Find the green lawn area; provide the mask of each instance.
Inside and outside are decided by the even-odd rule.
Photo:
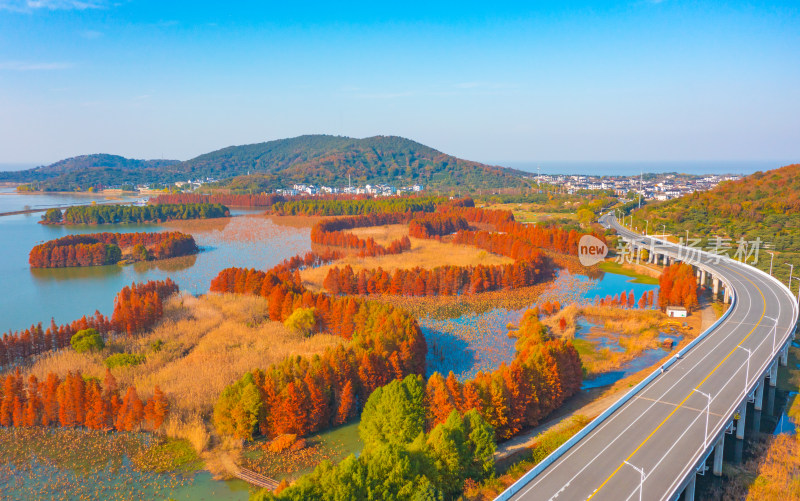
[[[658,279],[638,273],[629,269],[625,268],[620,264],[614,261],[605,261],[597,265],[602,271],[632,277],[635,279],[630,282],[643,284],[658,285],[659,283]]]

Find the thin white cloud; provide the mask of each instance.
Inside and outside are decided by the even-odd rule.
[[[0,0],[0,10],[20,12],[29,12],[39,10],[82,10],[103,8],[107,6],[106,0]]]
[[[62,70],[71,68],[75,65],[71,63],[63,62],[34,62],[12,61],[0,61],[0,71],[47,71]]]
[[[92,40],[100,38],[103,36],[103,33],[98,31],[92,30],[85,30],[80,33],[80,36],[86,39]]]

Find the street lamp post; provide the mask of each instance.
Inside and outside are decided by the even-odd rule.
[[[648,233],[649,224],[649,220],[644,221],[646,222],[645,235],[649,234]]]
[[[643,484],[646,476],[643,468],[639,468],[632,464],[626,460],[623,462],[635,470],[640,474],[640,482],[639,491],[640,497],[639,495],[639,500],[642,501],[643,491]]]
[[[764,318],[766,318],[774,321],[773,330],[773,345],[772,352],[775,353],[776,341],[777,325],[778,319],[776,318],[769,317],[765,316]]]
[[[750,359],[752,354],[752,350],[750,349],[745,348],[740,345],[736,347],[739,348],[747,352],[748,354],[746,369],[746,375],[744,389],[744,393],[746,397],[747,394],[747,388],[749,381],[749,375]]]
[[[689,237],[689,231],[687,228],[686,233],[686,245],[688,245]]]
[[[799,285],[798,294],[798,301],[800,304],[800,287]],[[800,278],[796,277],[794,277],[794,280],[796,280],[800,281]]]
[[[772,276],[773,272],[774,253],[769,251],[765,251],[771,255],[770,268],[770,276]]]
[[[711,395],[703,392],[695,388],[693,391],[699,393],[707,398],[706,419],[705,435],[704,440],[704,447],[707,448],[708,446],[708,431],[710,411]]]
[[[665,238],[666,234],[665,231],[665,224],[662,224],[662,238],[666,239]]]
[[[790,273],[789,282],[789,286],[791,286],[791,282],[793,274],[793,264],[789,263],[786,263],[784,264],[790,266]]]

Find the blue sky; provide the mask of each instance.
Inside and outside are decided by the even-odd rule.
[[[380,134],[403,135],[460,157],[495,163],[557,160],[594,161],[800,160],[800,19],[797,3],[641,1],[621,2],[529,2],[499,6],[486,2],[405,2],[393,6],[382,2],[229,2],[225,3],[79,0],[0,0],[0,163],[46,163],[77,154],[104,152],[139,158],[189,158],[217,148],[312,133],[326,133],[362,137]]]

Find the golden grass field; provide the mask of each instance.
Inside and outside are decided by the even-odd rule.
[[[80,355],[73,350],[62,350],[37,360],[29,371],[41,379],[49,372],[64,374],[69,370],[80,370],[83,375],[103,378],[106,369],[102,361],[112,352],[142,353],[146,355],[145,362],[136,366],[114,368],[113,373],[122,386],[135,385],[142,398],[148,397],[154,386],[158,385],[173,404],[171,416],[174,420],[167,424],[168,435],[184,437],[193,426],[202,425],[202,418],[208,418],[218,397],[225,386],[240,378],[242,374],[255,368],[264,368],[290,355],[311,355],[342,342],[341,338],[326,333],[305,338],[288,330],[279,322],[270,321],[267,316],[267,301],[261,297],[211,294],[197,298],[190,295],[181,295],[171,298],[165,308],[165,318],[154,330],[134,340],[113,341],[102,353]],[[158,351],[152,348],[159,339],[163,343]]]
[[[503,210],[512,211],[516,220],[520,222],[539,222],[546,221],[550,219],[560,219],[564,218],[574,220],[576,220],[576,213],[578,206],[583,202],[575,202],[572,206],[573,211],[569,212],[552,212],[553,207],[549,207],[545,205],[532,203],[519,203],[491,204],[482,208],[493,210]]]
[[[301,275],[304,285],[313,290],[322,290],[322,284],[330,269],[335,266],[342,267],[350,265],[356,273],[362,269],[374,269],[380,267],[387,271],[417,267],[432,269],[436,267],[446,265],[467,266],[513,264],[513,259],[494,254],[469,246],[444,243],[434,240],[412,238],[410,250],[400,254],[361,258],[355,255],[349,255],[328,265],[302,271]],[[373,237],[378,244],[386,244],[408,234],[408,225],[385,225],[387,226],[354,229],[352,232],[363,238]]]
[[[602,306],[570,304],[559,312],[547,318],[544,322],[554,334],[572,339],[581,356],[582,363],[587,369],[590,375],[615,370],[624,364],[639,356],[644,350],[659,347],[659,329],[665,327],[669,322],[666,316],[659,310],[648,310],[628,309],[606,306]],[[576,331],[576,321],[580,315],[601,326],[595,327],[582,339],[573,339]],[[624,351],[616,352],[607,348],[596,349],[592,341],[601,337],[615,338]],[[559,322],[562,317],[566,320],[566,329],[559,329]],[[682,335],[691,335],[691,329],[681,329]]]

